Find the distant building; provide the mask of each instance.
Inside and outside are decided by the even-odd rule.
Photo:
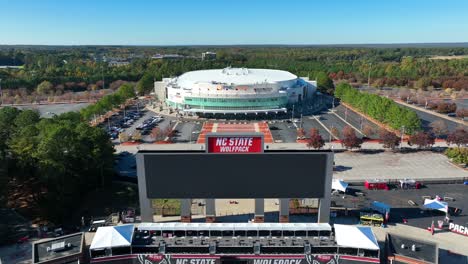
[[[48,264],[75,263],[85,263],[83,251],[85,244],[84,233],[78,233],[74,234],[68,235],[50,239],[43,239],[33,243],[32,248],[32,263]]]
[[[0,69],[20,69],[24,67],[25,66],[18,66],[6,65],[2,65],[1,67],[0,65]]]
[[[130,62],[126,61],[118,61],[115,60],[111,61],[107,64],[111,67],[115,67],[126,66],[130,64]]]
[[[178,54],[157,54],[155,55],[150,58],[155,59],[174,59],[172,60],[177,59],[181,59],[185,57],[185,56]]]
[[[216,53],[214,52],[203,52],[202,55],[202,60],[212,60],[216,59]]]
[[[424,241],[413,238],[407,237],[391,234],[387,234],[385,245],[385,249],[384,253],[386,257],[384,258],[386,259],[384,263],[421,264],[439,264],[439,249],[437,244],[432,242]]]

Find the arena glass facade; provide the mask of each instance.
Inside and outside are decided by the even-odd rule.
[[[209,110],[228,110],[226,111],[235,110],[241,111],[244,110],[259,110],[280,109],[287,108],[288,100],[287,96],[282,96],[280,97],[254,98],[212,98],[190,97],[185,97],[185,104],[183,105],[175,103],[168,101],[168,104],[176,108],[192,109]]]

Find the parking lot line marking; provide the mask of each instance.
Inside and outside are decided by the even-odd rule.
[[[334,112],[332,111],[331,113],[336,116],[344,122],[354,129],[359,133],[364,136],[367,136],[358,129],[344,119]]]
[[[327,131],[331,136],[337,140],[339,140],[339,138],[332,134],[330,130],[314,115],[313,118]]]

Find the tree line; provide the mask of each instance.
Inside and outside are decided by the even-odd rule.
[[[119,107],[129,99],[134,97],[135,93],[133,85],[128,83],[125,83],[118,88],[116,92],[112,94],[106,95],[99,100],[94,104],[92,104],[80,110],[80,114],[84,120],[89,120],[95,117],[103,114],[115,108]]]
[[[113,172],[114,149],[105,131],[97,127],[92,127],[82,121],[79,113],[71,112],[50,118],[41,118],[36,110],[20,110],[10,107],[5,107],[0,110],[0,207],[14,208],[29,219],[39,219],[61,224],[69,221],[83,197],[88,192],[105,186],[110,183]]]
[[[392,100],[380,96],[359,91],[351,86],[350,84],[342,82],[335,87],[335,97],[339,98],[342,101],[358,109],[365,114],[387,125],[396,130],[400,130],[404,127],[405,133],[412,134],[421,129],[421,122],[415,112],[409,109],[400,106]]]
[[[307,76],[312,79],[318,79],[324,74],[335,80],[346,80],[352,83],[361,84],[366,83],[369,75],[373,86],[404,86],[414,88],[439,87],[459,89],[468,89],[468,59],[458,59],[448,60],[432,59],[432,55],[468,55],[468,48],[375,48],[353,47],[279,47],[241,46],[239,47],[209,47],[217,53],[217,59],[203,61],[197,57],[208,48],[204,47],[61,47],[38,49],[23,47],[15,47],[7,51],[0,51],[0,57],[23,63],[24,68],[17,70],[0,70],[0,77],[4,88],[9,89],[25,88],[33,92],[41,82],[47,81],[60,89],[79,91],[96,88],[100,89],[117,80],[136,82],[145,77],[147,82],[178,75],[191,70],[222,68],[229,66],[236,67],[267,68],[286,70],[300,76]],[[111,67],[101,59],[105,55],[130,61],[129,66]],[[165,54],[174,53],[187,56],[179,60],[155,60],[150,57],[157,53]],[[138,92],[148,92],[147,88]],[[97,83],[104,80],[103,84]]]

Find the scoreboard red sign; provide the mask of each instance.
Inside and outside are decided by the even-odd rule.
[[[258,153],[263,152],[263,138],[260,136],[250,136],[246,135],[232,136],[222,136],[215,135],[207,137],[207,152],[210,153]]]

